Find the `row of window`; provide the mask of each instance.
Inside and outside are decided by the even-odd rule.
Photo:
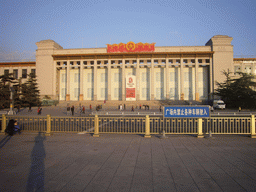
[[[19,78],[18,69],[13,69],[13,76],[16,80],[17,79]],[[27,74],[27,69],[22,69],[22,73],[21,77],[23,78],[27,78],[28,72]],[[31,75],[35,76],[36,74],[36,69],[31,69],[31,71],[30,75]],[[4,75],[8,75],[10,73],[9,69],[5,69],[4,71]]]
[[[179,59],[169,59],[168,62],[169,63],[171,64],[176,63],[181,63],[181,60]],[[183,59],[183,63],[195,63],[196,60],[194,59]],[[198,59],[198,63],[210,63],[210,59]],[[166,60],[153,60],[154,64],[161,64],[159,63],[165,64],[166,62]],[[139,63],[142,64],[151,64],[151,60],[139,60]],[[94,65],[94,61],[82,61],[83,65]],[[130,60],[125,60],[125,64],[137,64],[137,60],[132,60],[130,63]],[[122,60],[120,60],[114,61],[116,60],[111,60],[111,64],[122,64]],[[72,61],[71,60],[70,65],[80,65],[81,62],[79,61]],[[97,61],[98,66],[99,65],[104,64],[108,64],[108,60],[104,60],[106,61]],[[57,65],[61,65],[61,62],[57,62]],[[63,65],[67,65],[67,62],[63,62]]]

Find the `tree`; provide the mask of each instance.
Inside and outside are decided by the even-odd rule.
[[[224,100],[228,107],[232,107],[239,108],[237,107],[248,108],[256,108],[256,92],[255,90],[256,86],[256,82],[254,81],[255,77],[253,75],[244,73],[239,73],[239,77],[231,76],[232,73],[228,71],[224,71],[223,73],[226,77],[226,80],[222,83],[217,82],[218,89],[217,87],[215,94],[219,96]]]
[[[0,77],[0,107],[9,107],[10,105],[10,86],[13,85],[14,85],[18,82],[14,80],[16,79],[14,78],[12,73],[7,73],[9,74],[5,74],[1,76]]]
[[[27,82],[21,85],[21,101],[23,105],[28,106],[37,106],[41,104],[40,99],[39,91],[38,88],[36,80],[36,76],[34,75],[29,75]]]

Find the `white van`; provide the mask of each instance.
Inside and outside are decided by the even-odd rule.
[[[213,103],[213,108],[216,109],[225,109],[226,105],[224,102],[225,101],[219,100],[214,100]]]

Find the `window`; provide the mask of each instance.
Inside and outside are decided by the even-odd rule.
[[[62,74],[61,79],[62,83],[65,83],[66,81],[66,74]]]
[[[115,73],[114,76],[114,82],[119,82],[119,73]]]
[[[151,60],[147,60],[147,64],[151,64]]]
[[[30,75],[33,77],[37,76],[36,75],[36,69],[31,69],[31,71]]]
[[[188,63],[187,59],[185,59],[184,58],[183,63]]]
[[[133,64],[137,64],[137,60],[133,60]]]
[[[94,61],[91,61],[90,64],[93,65],[94,63]]]
[[[141,65],[142,64],[144,63],[144,60],[141,60],[139,61]]]
[[[105,79],[106,75],[105,73],[101,73],[101,82],[105,82],[106,81],[106,77]]]
[[[195,59],[191,59],[191,63],[195,63]]]
[[[120,60],[119,59],[118,64],[122,64],[122,60]]]
[[[173,61],[172,59],[171,59],[169,59],[169,63],[171,63],[172,65]]]
[[[13,77],[16,79],[18,79],[18,69],[14,69],[13,72]]]
[[[125,64],[129,64],[129,60],[125,60]]]
[[[7,68],[5,71],[4,69],[4,74],[5,76],[9,75],[9,70]]]
[[[87,98],[91,98],[92,96],[92,88],[87,88]]]
[[[210,59],[206,59],[206,63],[210,63]]]
[[[97,64],[100,65],[101,63],[101,61],[97,61]]]
[[[198,63],[202,63],[202,59],[198,59]]]
[[[147,94],[147,88],[142,88],[142,98],[145,98]]]
[[[119,95],[119,88],[115,88],[114,91],[114,96],[116,99]]]
[[[142,75],[141,78],[142,76],[141,80],[142,82],[146,82],[146,72],[144,72],[140,75]]]
[[[22,69],[22,78],[27,78],[27,69]]]
[[[66,90],[67,89],[63,88],[61,90],[61,97],[64,98],[65,98],[66,94]]]
[[[154,60],[154,64],[158,64],[158,60]]]
[[[156,82],[160,82],[160,74],[161,76],[160,72],[157,72],[156,75]]]
[[[111,60],[111,64],[115,64],[115,60]]]
[[[104,61],[104,64],[108,64],[108,61]]]
[[[74,76],[74,82],[77,82],[75,83],[79,82],[79,73],[75,73]]]
[[[92,80],[92,73],[88,73],[87,76],[87,82],[91,82]]]
[[[79,88],[74,88],[74,97],[77,98],[79,97]]]
[[[101,98],[105,98],[106,92],[105,93],[106,89],[107,88],[101,88]]]
[[[176,63],[180,63],[180,59],[178,59],[177,58]]]
[[[162,60],[162,64],[165,64],[166,62],[166,60]]]

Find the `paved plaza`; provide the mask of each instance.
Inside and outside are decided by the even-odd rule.
[[[256,140],[245,136],[213,136],[213,138],[206,138],[200,139],[192,136],[172,135],[168,135],[168,138],[162,139],[157,135],[147,139],[140,135],[108,134],[101,134],[98,139],[89,134],[62,133],[64,134],[57,133],[50,136],[44,136],[44,133],[29,133],[25,132],[20,135],[16,135],[12,137],[0,135],[0,191],[80,191],[191,191],[256,191]]]

